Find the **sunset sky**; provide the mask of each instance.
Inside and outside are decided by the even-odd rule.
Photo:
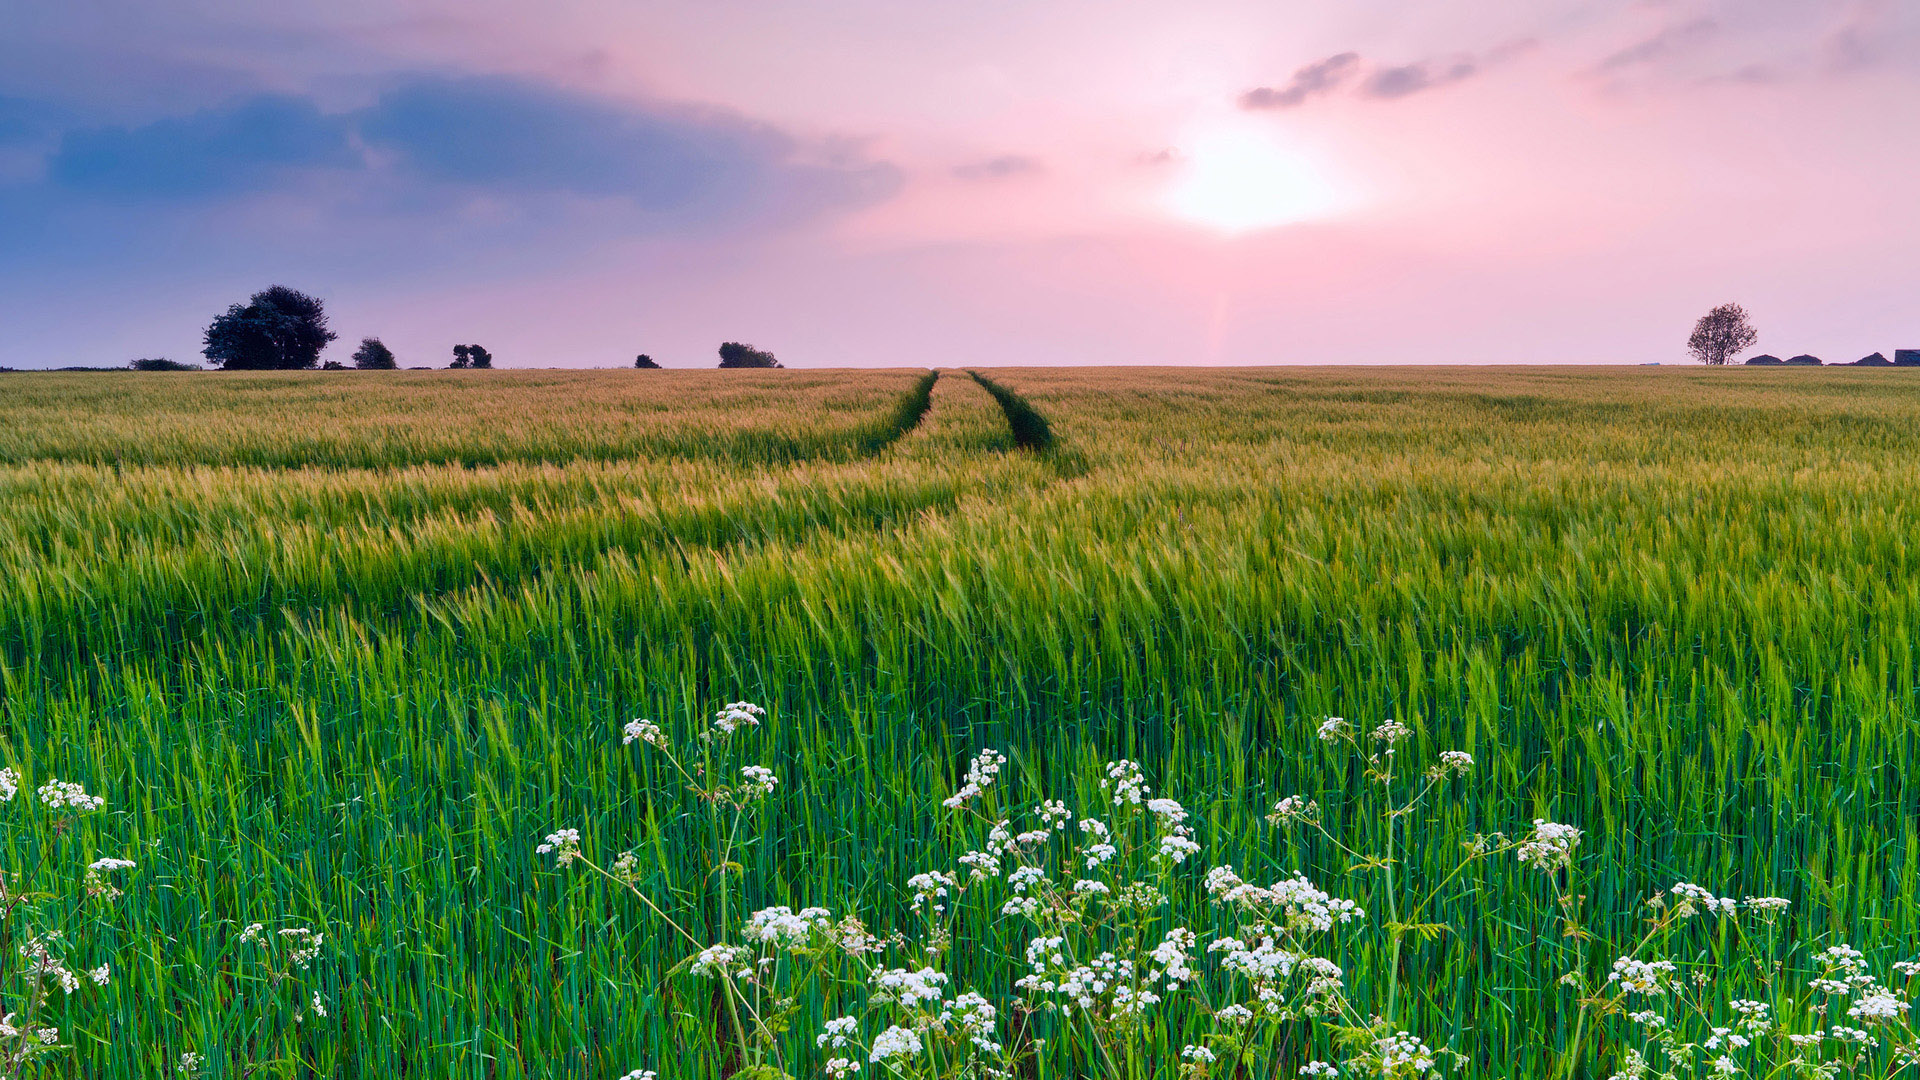
[[[380,335],[407,364],[446,365],[453,342],[483,342],[503,366],[615,366],[644,350],[668,366],[712,366],[720,340],[756,342],[791,366],[1109,363],[1682,362],[1691,321],[1717,302],[1743,302],[1761,330],[1758,350],[1843,360],[1920,345],[1920,4],[1907,0],[1349,0],[1235,2],[807,0],[333,0],[327,2],[0,0],[0,366],[116,365],[141,355],[196,360],[209,317],[266,284],[285,283],[326,299],[343,361],[361,336]]]

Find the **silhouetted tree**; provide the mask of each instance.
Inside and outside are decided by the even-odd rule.
[[[129,366],[132,370],[141,371],[202,371],[201,365],[180,362],[165,358],[141,358],[130,362]]]
[[[363,339],[359,347],[352,356],[353,363],[356,368],[368,370],[397,370],[397,359],[390,349],[377,337],[368,337]]]
[[[750,345],[734,342],[727,342],[719,346],[720,368],[777,368],[782,367],[772,353],[758,349]]]
[[[235,304],[215,319],[205,332],[204,356],[228,370],[310,369],[316,366],[321,349],[338,336],[329,330],[321,300],[278,284],[252,296],[246,305]]]
[[[347,366],[337,361],[327,360],[321,366],[322,370],[334,371],[337,370],[347,370]]]
[[[661,369],[661,365],[652,359],[650,355],[646,354],[640,354],[636,358],[633,366],[637,369]]]
[[[1752,327],[1747,314],[1740,305],[1731,303],[1718,306],[1699,319],[1688,341],[1688,351],[1696,359],[1708,365],[1724,365],[1751,346],[1757,339],[1757,331]]]
[[[455,360],[449,367],[459,369],[471,368],[480,369],[489,369],[493,366],[490,352],[478,345],[456,345],[453,349]]]

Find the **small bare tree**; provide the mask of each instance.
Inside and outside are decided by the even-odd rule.
[[[1758,335],[1741,305],[1730,303],[1717,306],[1698,320],[1688,342],[1688,350],[1692,357],[1707,365],[1724,365],[1753,345]]]

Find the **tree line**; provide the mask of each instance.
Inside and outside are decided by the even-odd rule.
[[[236,303],[214,318],[204,333],[203,355],[222,370],[286,370],[343,369],[348,366],[334,361],[320,362],[321,352],[339,336],[330,328],[322,300],[286,286],[276,285],[252,295],[245,304]],[[738,342],[724,342],[719,348],[720,368],[778,368],[782,366],[771,352]],[[400,365],[395,353],[377,337],[365,337],[351,356],[351,367],[363,370],[396,370]],[[493,369],[494,361],[490,351],[478,344],[455,344],[450,369]],[[197,370],[197,366],[159,358],[144,358],[129,365],[138,370]],[[633,366],[637,369],[658,369],[662,367],[647,354],[638,355]]]

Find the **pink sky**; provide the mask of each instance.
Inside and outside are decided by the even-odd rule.
[[[191,356],[208,315],[272,278],[325,296],[345,343],[378,333],[408,361],[442,364],[451,341],[482,340],[508,365],[615,365],[644,349],[671,366],[707,366],[720,339],[760,343],[793,366],[1011,363],[1678,362],[1693,318],[1729,299],[1753,312],[1765,351],[1843,361],[1920,342],[1920,4],[1865,1],[1199,3],[806,1],[413,3],[394,4],[129,6],[96,24],[78,16],[37,21],[32,62],[0,96],[51,101],[93,123],[133,128],[254,94],[295,95],[329,116],[360,110],[409,73],[498,76],[620,109],[716,111],[784,132],[789,165],[888,170],[887,191],[779,215],[656,229],[620,218],[620,192],[523,194],[470,185],[374,212],[333,179],[160,206],[130,198],[105,210],[164,235],[194,235],[186,272],[135,276],[121,313],[73,335],[75,282],[114,278],[106,263],[0,255],[0,315],[16,333],[0,364],[119,362],[119,353]],[[324,252],[288,247],[265,222],[288,213],[308,222]],[[38,167],[23,150],[10,167],[29,183]],[[96,64],[59,64],[62,48]]]

